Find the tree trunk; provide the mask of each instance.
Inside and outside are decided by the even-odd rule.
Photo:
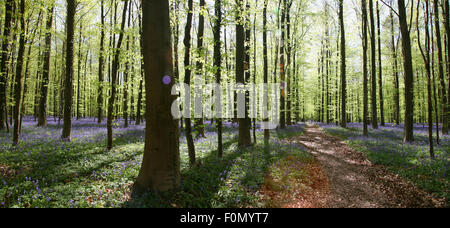
[[[111,150],[113,146],[113,139],[112,124],[114,117],[114,113],[113,115],[114,110],[116,91],[117,90],[116,85],[118,75],[119,65],[119,60],[121,48],[122,40],[123,42],[125,24],[126,22],[126,16],[128,8],[128,0],[124,0],[124,7],[122,15],[122,21],[121,28],[117,45],[114,51],[114,57],[112,65],[111,86],[111,95],[109,99],[108,107],[107,126],[107,150]]]
[[[104,74],[103,69],[104,71],[104,53],[105,31],[105,18],[106,16],[104,12],[104,0],[101,0],[101,32],[100,44],[99,59],[98,76],[99,84],[98,88],[97,105],[97,120],[99,124],[102,123],[103,119],[103,92]]]
[[[216,19],[215,21],[213,34],[214,36],[214,65],[216,70],[215,75],[216,79],[216,83],[220,85],[221,81],[222,64],[221,49],[221,38],[222,8],[222,0],[215,0],[215,13]],[[216,118],[218,137],[218,157],[221,158],[223,157],[223,135],[222,130],[223,132],[222,115],[222,92],[217,96],[216,105]]]
[[[368,135],[368,74],[367,63],[368,59],[367,54],[368,41],[367,28],[367,5],[366,0],[362,0],[362,18],[363,40],[363,135],[367,137]]]
[[[16,69],[15,86],[15,95],[14,118],[14,122],[13,145],[17,146],[19,142],[20,128],[21,101],[22,95],[21,97],[22,87],[22,79],[23,61],[25,49],[25,38],[26,34],[25,17],[25,0],[21,0],[20,3],[20,17],[19,15],[21,26],[19,46]]]
[[[433,132],[433,118],[432,116],[433,112],[432,108],[431,85],[431,75],[430,56],[430,52],[431,46],[429,28],[430,24],[429,13],[429,2],[426,0],[425,3],[425,16],[424,14],[425,23],[424,27],[425,33],[425,44],[423,48],[420,37],[419,21],[420,7],[421,0],[419,0],[417,6],[417,16],[416,20],[418,40],[418,45],[423,58],[426,70],[427,76],[427,102],[428,124],[429,146],[431,159],[435,157],[434,153]]]
[[[392,50],[393,66],[394,86],[394,106],[395,108],[394,113],[394,117],[396,125],[400,125],[400,96],[399,79],[398,66],[397,51],[395,38],[394,33],[394,21],[393,10],[390,11],[391,29],[391,36]]]
[[[5,0],[5,16],[4,27],[2,47],[0,67],[0,130],[4,130],[7,125],[7,107],[6,109],[7,103],[6,97],[7,77],[8,60],[9,54],[9,42],[13,10],[14,0]]]
[[[47,18],[46,31],[45,45],[44,56],[44,60],[42,80],[41,95],[39,112],[38,123],[38,127],[47,127],[47,104],[48,90],[50,71],[51,46],[52,36],[51,32],[53,20],[53,14],[54,6],[52,5],[48,10]]]
[[[244,19],[244,15],[243,17],[244,12],[243,1],[237,0],[236,3],[237,8],[236,11],[236,18],[238,22],[236,25],[236,68],[235,66],[236,74],[236,83],[245,84],[246,80],[245,79],[245,40]],[[247,107],[244,103],[244,117],[239,118],[239,136],[238,145],[240,148],[244,148],[250,146],[251,144],[250,123],[247,114]],[[241,91],[237,93],[242,93],[245,95],[245,92]]]
[[[67,34],[66,43],[66,75],[65,79],[64,100],[64,123],[62,135],[62,139],[65,141],[71,141],[72,119],[72,110],[73,104],[72,100],[73,96],[73,61],[74,33],[75,19],[76,7],[77,3],[76,0],[67,0],[67,9],[66,30]]]
[[[347,93],[346,72],[346,48],[344,20],[344,15],[343,0],[339,0],[339,22],[340,26],[341,42],[341,46],[340,44],[341,51],[340,55],[341,59],[341,121],[340,126],[344,128],[346,128],[347,121],[346,102]]]
[[[442,129],[443,134],[448,134],[448,127],[447,123],[448,119],[448,108],[446,104],[447,91],[445,83],[444,74],[444,64],[442,56],[443,52],[442,44],[441,39],[440,20],[439,17],[439,0],[435,0],[434,3],[435,27],[437,50],[438,48],[438,69],[440,86],[441,102],[441,107],[443,124]]]
[[[370,27],[370,31],[371,37],[370,35],[371,45],[371,120],[373,129],[378,129],[378,125],[377,104],[377,96],[376,63],[376,53],[375,24],[374,13],[373,0],[369,0],[369,5]]]
[[[404,0],[398,0],[399,12],[399,17],[400,29],[402,37],[402,43],[403,61],[405,85],[405,95],[404,93],[405,101],[405,115],[404,138],[404,142],[413,142],[414,140],[413,128],[414,122],[414,77],[412,61],[411,46],[410,33],[407,21],[406,8]]]
[[[267,12],[268,0],[264,0],[263,19],[263,54],[264,74],[263,76],[264,84],[268,85],[268,57],[267,36]],[[264,121],[267,122],[269,121],[268,115],[269,105],[269,95],[268,91],[267,91],[263,98],[264,99],[263,104],[267,104],[266,106],[266,110],[264,114]],[[270,132],[267,128],[264,131],[264,139],[265,151],[269,153],[269,148]]]
[[[380,2],[376,1],[377,22],[377,27],[378,47],[378,69],[379,67],[378,76],[378,85],[379,91],[380,111],[380,122],[381,126],[385,126],[384,102],[383,89],[383,75],[382,60],[381,39],[381,31],[380,26],[381,28],[380,17],[380,12],[379,3]]]
[[[146,128],[146,139],[144,156],[142,166],[137,179],[133,187],[133,192],[138,194],[143,192],[148,189],[157,192],[175,189],[180,185],[180,163],[178,123],[173,118],[171,114],[171,105],[176,98],[171,95],[171,89],[174,84],[174,80],[168,85],[163,85],[162,82],[163,75],[172,75],[173,71],[172,52],[171,47],[169,11],[168,1],[164,0],[143,0],[143,19],[144,51],[146,90],[146,103],[147,101],[146,110],[147,119]]]
[[[188,11],[189,9],[185,30],[184,44],[185,46],[185,57],[184,61],[185,69],[185,81],[184,79],[185,84],[190,85],[191,83],[191,71],[189,68],[190,64],[191,36],[192,21],[193,13],[193,0],[189,0],[188,5]],[[188,146],[189,160],[191,166],[195,165],[196,161],[195,148],[192,135],[192,125],[191,116],[187,116],[185,119],[186,131],[185,129],[186,138]],[[185,108],[191,109],[190,101],[185,104]]]

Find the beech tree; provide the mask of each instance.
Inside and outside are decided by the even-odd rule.
[[[180,169],[179,138],[178,125],[171,115],[171,105],[177,97],[171,95],[171,89],[174,84],[173,75],[172,48],[170,32],[169,9],[168,1],[164,0],[142,0],[143,23],[144,59],[145,67],[146,107],[146,133],[144,155],[140,172],[133,187],[134,193],[138,194],[147,190],[158,191],[167,191],[177,188],[180,184]],[[171,77],[170,83],[164,84],[163,79],[167,82],[167,77]]]

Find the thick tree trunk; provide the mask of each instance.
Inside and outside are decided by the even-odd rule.
[[[398,5],[400,29],[402,37],[402,44],[403,60],[405,87],[405,91],[404,95],[405,99],[405,115],[404,138],[404,142],[413,142],[414,140],[413,128],[414,122],[414,77],[412,61],[411,46],[410,32],[408,27],[405,2],[404,0],[398,0]]]
[[[172,52],[171,47],[169,11],[168,1],[164,0],[143,0],[143,15],[144,55],[146,83],[146,113],[147,117],[146,130],[146,139],[144,156],[142,166],[133,188],[133,192],[138,194],[148,190],[160,192],[175,189],[180,185],[180,163],[178,123],[173,118],[171,114],[171,105],[176,98],[171,95],[171,90],[174,83],[173,79],[169,85],[163,85],[162,80],[164,76],[172,76],[173,71]]]
[[[71,141],[72,119],[72,110],[73,104],[72,100],[73,96],[73,71],[74,33],[75,22],[76,4],[77,6],[76,0],[67,0],[67,9],[66,30],[67,34],[66,41],[66,67],[65,69],[66,73],[65,77],[64,102],[64,123],[62,135],[62,140],[67,141]]]

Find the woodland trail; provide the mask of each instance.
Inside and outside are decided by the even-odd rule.
[[[329,135],[325,133],[318,126],[308,125],[305,132],[302,136],[295,137],[294,140],[304,146],[314,155],[321,165],[328,178],[329,185],[329,189],[326,194],[319,195],[326,198],[319,201],[325,202],[317,207],[338,208],[379,208],[432,207],[441,207],[441,203],[431,197],[431,195],[422,191],[411,183],[404,180],[397,175],[391,173],[381,166],[376,166],[366,159],[364,154],[356,151],[345,144],[341,139]]]

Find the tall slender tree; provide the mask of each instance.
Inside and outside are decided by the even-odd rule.
[[[7,104],[6,99],[7,77],[8,77],[7,73],[10,45],[9,38],[10,40],[11,27],[12,17],[13,12],[14,0],[5,0],[5,16],[3,33],[2,42],[2,49],[0,67],[0,130],[4,129],[8,126],[7,119]]]
[[[370,28],[370,32],[371,54],[371,117],[372,127],[375,129],[379,128],[378,127],[377,100],[377,82],[376,77],[377,79],[376,70],[376,58],[377,60],[376,51],[376,41],[375,37],[376,37],[375,25],[373,0],[369,0],[369,6]]]
[[[101,0],[101,13],[100,17],[101,21],[100,38],[99,62],[98,71],[98,78],[99,82],[98,86],[97,107],[97,119],[98,123],[102,123],[103,119],[103,95],[104,71],[104,64],[105,60],[104,59],[105,51],[104,47],[105,39],[105,18],[106,16],[104,10],[104,4],[105,0]]]
[[[15,91],[14,122],[13,145],[17,146],[19,142],[20,128],[21,101],[22,97],[22,91],[23,83],[22,85],[23,67],[23,63],[25,48],[26,25],[25,24],[25,0],[20,0],[20,12],[19,16],[21,25],[19,43],[19,49],[17,59],[16,67],[15,86],[14,91]]]
[[[111,150],[113,146],[113,133],[112,124],[114,116],[114,106],[116,98],[117,82],[119,67],[119,65],[122,41],[123,41],[125,25],[126,21],[126,17],[128,10],[128,0],[124,0],[124,6],[122,16],[122,21],[121,28],[118,41],[117,40],[117,45],[113,51],[114,58],[112,63],[111,86],[111,93],[109,99],[108,105],[107,128],[107,150]]]
[[[383,85],[383,72],[382,59],[381,38],[381,29],[380,16],[380,12],[379,1],[376,1],[377,24],[377,29],[378,49],[378,88],[380,107],[379,105],[380,111],[380,124],[381,126],[385,126],[384,102]]]
[[[433,159],[435,157],[434,153],[433,130],[433,119],[432,100],[431,93],[432,95],[431,86],[431,61],[430,56],[431,44],[429,28],[430,26],[430,22],[429,1],[425,0],[425,4],[424,17],[425,21],[424,26],[425,39],[425,43],[426,44],[422,45],[420,37],[419,19],[420,9],[420,5],[421,1],[419,0],[417,4],[417,14],[416,21],[418,41],[418,45],[423,58],[424,63],[426,71],[427,81],[427,95],[428,123],[429,145],[429,149],[430,155]]]
[[[341,70],[341,80],[341,117],[340,126],[344,128],[346,128],[347,124],[347,113],[346,109],[347,97],[347,92],[346,71],[346,45],[345,34],[344,13],[344,0],[339,0],[339,11],[338,13],[341,38],[340,36],[341,44],[340,43]]]
[[[48,9],[47,15],[46,30],[44,57],[43,69],[42,80],[41,95],[38,122],[38,126],[43,127],[47,127],[47,107],[48,89],[49,85],[50,67],[51,50],[52,38],[52,33],[53,15],[54,7],[53,3]]]
[[[185,76],[184,83],[190,86],[191,82],[191,75],[190,62],[191,40],[192,19],[193,15],[193,0],[188,0],[188,12],[185,30],[184,44],[185,48],[185,56],[184,60],[185,70]],[[189,117],[185,117],[185,131],[188,147],[189,159],[191,167],[196,164],[195,146],[192,135],[192,125],[191,116],[187,116]],[[186,108],[190,109],[191,106],[189,101],[188,103],[187,101]],[[190,97],[189,100],[190,101]]]
[[[213,35],[214,35],[214,63],[216,83],[220,85],[221,82],[222,70],[221,43],[221,35],[222,13],[222,0],[215,0],[215,13],[216,19],[215,19]],[[221,98],[222,93],[218,93],[216,99],[216,113],[217,117],[216,121],[217,125],[218,141],[218,154],[219,158],[223,158],[223,134],[222,111],[222,96]]]
[[[368,36],[367,31],[368,27],[367,22],[368,24],[367,15],[367,4],[366,0],[362,0],[362,24],[363,54],[363,135],[367,137],[368,135],[368,74],[367,63],[368,59],[367,55],[368,43]]]

